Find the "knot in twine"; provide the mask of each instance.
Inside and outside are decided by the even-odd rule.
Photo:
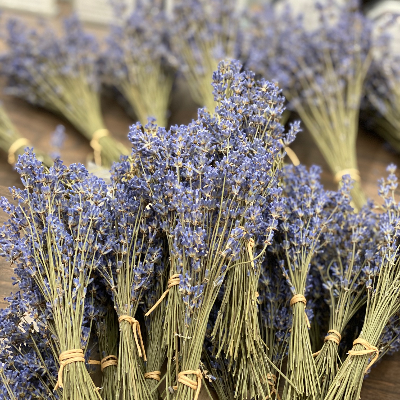
[[[300,294],[297,294],[293,296],[290,302],[290,306],[292,306],[297,303],[300,302],[302,302],[306,307],[307,302],[305,297],[304,296]],[[311,328],[309,320],[307,315],[305,311],[305,316],[308,329],[310,329]]]
[[[54,386],[54,391],[55,391],[59,388],[63,388],[63,371],[65,366],[71,363],[78,362],[85,362],[84,354],[82,349],[71,349],[73,350],[68,350],[61,353],[59,357],[60,365],[59,371],[58,374],[58,378],[55,388]]]
[[[15,163],[16,159],[15,154],[18,149],[25,145],[29,145],[30,143],[28,139],[24,138],[19,138],[13,142],[10,146],[8,150],[8,163],[12,165]]]
[[[331,341],[335,342],[338,346],[340,344],[341,338],[341,334],[337,331],[333,329],[330,329],[324,339],[324,342]],[[315,357],[319,355],[321,351],[322,350],[320,350],[315,353],[312,354],[313,357]]]
[[[358,182],[360,179],[359,170],[354,168],[347,168],[349,169],[344,169],[339,171],[334,175],[334,179],[336,183],[339,183],[344,175],[350,175],[351,179]]]
[[[277,377],[273,374],[269,373],[267,375],[267,381],[268,383],[271,387],[271,397],[272,399],[272,395],[275,394],[277,399],[279,400],[281,399],[279,394],[276,388],[275,387],[277,381]],[[267,400],[270,398],[270,395],[266,395],[268,396],[264,399]]]
[[[173,274],[169,279],[167,285],[167,290],[162,294],[160,298],[154,305],[145,315],[146,317],[150,315],[152,313],[168,294],[171,288],[172,287],[180,284],[180,281],[179,274]]]
[[[248,243],[247,248],[251,262],[253,269],[255,268],[254,261],[253,249],[255,246],[255,242],[253,238],[250,238],[249,242]]]
[[[337,331],[333,329],[332,329],[330,330],[329,330],[327,335],[324,339],[324,342],[331,341],[335,342],[338,346],[340,344],[341,338],[341,334]]]
[[[144,374],[144,378],[147,379],[152,379],[158,381],[162,380],[161,379],[161,371],[152,371]]]
[[[135,340],[139,356],[140,357],[144,356],[143,357],[144,361],[147,361],[144,345],[141,333],[139,321],[138,321],[134,318],[128,315],[123,315],[118,318],[118,320],[120,324],[123,320],[127,322],[131,325]],[[140,346],[139,343],[139,338],[140,340]]]
[[[198,397],[201,389],[202,375],[201,370],[199,369],[197,370],[193,370],[183,371],[178,374],[178,382],[183,384],[187,386],[196,391],[194,398],[194,400],[198,400]],[[196,375],[197,377],[197,382],[187,377],[187,375]]]
[[[102,147],[100,143],[100,139],[104,137],[109,136],[109,131],[106,129],[103,128],[96,130],[93,134],[92,138],[90,142],[90,146],[93,148],[94,152],[94,156],[95,164],[97,165],[101,165],[101,153]]]
[[[371,361],[366,368],[364,373],[366,374],[367,372],[377,360],[379,356],[379,351],[377,347],[373,346],[367,341],[366,340],[361,338],[356,338],[358,339],[354,340],[353,345],[354,347],[357,343],[361,345],[366,349],[357,351],[353,350],[348,351],[349,356],[362,355],[366,355],[376,353],[372,360]]]
[[[117,358],[115,355],[110,355],[106,357],[104,357],[101,361],[95,360],[89,360],[88,364],[89,363],[91,365],[100,365],[101,367],[101,369],[102,373],[104,369],[110,366],[116,366],[118,365]]]

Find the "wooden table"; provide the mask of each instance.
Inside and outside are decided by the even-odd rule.
[[[47,151],[51,151],[49,139],[57,124],[62,124],[66,127],[67,138],[60,157],[67,163],[78,162],[85,162],[91,155],[91,149],[88,142],[65,120],[46,111],[32,106],[18,99],[0,94],[1,99],[10,117],[22,135],[30,140],[34,144]],[[386,175],[385,168],[390,163],[399,164],[400,156],[394,152],[379,138],[372,134],[361,132],[357,141],[360,173],[363,187],[369,197],[378,200],[376,183],[379,178]],[[386,357],[372,372],[364,384],[361,399],[366,400],[400,400],[400,353],[390,357]],[[129,146],[126,136],[128,132],[129,125],[134,122],[114,98],[109,95],[103,95],[102,106],[105,123],[114,136]],[[302,162],[307,165],[318,164],[323,167],[322,179],[327,188],[335,189],[333,177],[319,152],[306,132],[302,132],[292,147]],[[180,123],[186,123],[196,116],[196,106],[191,100],[182,82],[174,87],[171,103],[171,113],[170,124]],[[7,186],[21,186],[18,175],[7,162],[7,157],[5,153],[0,153],[0,195],[8,196]],[[7,305],[2,299],[16,288],[11,285],[12,270],[3,259],[0,259],[0,307]],[[104,36],[104,29],[91,25],[91,30],[100,36]],[[37,24],[32,16],[24,15],[24,19],[31,24]],[[68,13],[69,7],[63,3],[61,16]],[[0,223],[4,223],[6,215],[0,211]],[[60,27],[59,18],[54,21],[56,27]],[[202,393],[202,400],[208,397]],[[11,13],[5,12],[4,18]]]

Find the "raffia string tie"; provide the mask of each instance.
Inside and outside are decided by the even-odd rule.
[[[55,388],[54,386],[54,391],[55,391],[59,388],[63,388],[63,371],[65,366],[71,363],[80,362],[85,362],[84,354],[82,349],[71,349],[73,350],[68,350],[61,353],[59,357],[60,365],[60,367],[58,373],[58,378]]]
[[[354,168],[347,168],[349,169],[344,169],[337,172],[334,176],[335,182],[338,183],[341,181],[343,176],[346,175],[350,175],[351,178],[355,181],[360,181],[360,177],[359,170]]]
[[[10,146],[8,150],[8,163],[12,165],[15,163],[16,159],[15,152],[23,146],[26,146],[30,144],[29,140],[25,138],[19,138],[13,142]]]
[[[329,330],[327,335],[324,339],[324,342],[331,341],[335,342],[338,346],[340,344],[341,338],[341,334],[337,331],[333,329],[332,329],[330,330]]]
[[[197,370],[193,370],[183,371],[178,374],[178,382],[183,384],[187,386],[196,391],[195,393],[194,400],[198,400],[199,394],[201,389],[202,375],[201,370],[199,369]],[[196,375],[197,377],[197,382],[187,377],[187,375]]]
[[[161,371],[152,371],[144,374],[144,378],[147,379],[152,379],[158,381],[162,380],[161,379]]]
[[[117,358],[115,355],[110,355],[106,357],[104,357],[101,361],[95,360],[90,360],[89,359],[88,364],[93,365],[100,365],[101,367],[101,369],[102,373],[104,369],[110,366],[116,366],[118,365]]]
[[[167,285],[167,290],[162,294],[160,298],[153,306],[145,315],[146,317],[150,315],[155,309],[163,300],[168,294],[171,288],[172,287],[178,285],[179,285],[180,281],[179,274],[173,274],[169,279]]]
[[[95,131],[90,142],[90,146],[93,148],[94,152],[94,156],[95,164],[97,165],[101,165],[101,153],[102,147],[100,143],[100,139],[104,137],[109,136],[109,131],[106,129],[102,128]]]
[[[300,302],[302,302],[306,307],[307,302],[305,297],[304,296],[300,294],[297,294],[293,296],[290,302],[290,306],[292,306],[297,303]],[[309,320],[307,315],[305,311],[306,323],[309,330],[311,328]]]
[[[273,374],[269,373],[267,375],[267,379],[268,383],[271,387],[270,394],[271,394],[271,398],[269,394],[265,399],[266,400],[272,398],[272,395],[275,394],[277,399],[279,400],[281,399],[279,394],[275,386],[277,381],[277,377]]]
[[[368,365],[365,370],[365,375],[367,372],[377,360],[379,356],[379,351],[377,347],[373,346],[367,341],[366,340],[361,338],[357,338],[353,343],[353,347],[357,344],[363,345],[362,346],[366,349],[364,350],[352,350],[348,351],[349,356],[361,355],[376,354]]]
[[[144,356],[143,357],[144,361],[147,361],[144,345],[142,337],[141,332],[139,321],[138,321],[134,318],[128,315],[121,315],[118,320],[120,324],[123,320],[127,322],[131,325],[135,340],[139,356],[140,357]],[[139,342],[139,338],[140,340],[140,345]]]

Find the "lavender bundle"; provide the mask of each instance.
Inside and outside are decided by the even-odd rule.
[[[147,361],[140,323],[135,317],[144,294],[149,288],[156,267],[162,259],[162,242],[158,236],[158,223],[153,211],[148,208],[140,191],[128,186],[121,181],[126,167],[130,172],[131,164],[126,161],[121,164],[116,164],[112,173],[113,184],[108,188],[110,195],[109,209],[105,211],[109,222],[106,232],[107,236],[103,258],[98,270],[105,282],[107,290],[112,293],[112,299],[118,318],[120,332],[116,386],[116,398],[121,399],[149,400],[153,398],[148,384],[145,379],[145,370],[143,361]]]
[[[287,378],[294,383],[295,388],[286,380],[284,390],[284,398],[297,399],[310,398],[315,400],[320,390],[317,372],[312,354],[308,329],[310,328],[309,319],[305,311],[307,301],[305,297],[307,286],[311,262],[313,257],[324,245],[320,240],[320,234],[325,229],[334,210],[326,213],[326,208],[332,200],[331,195],[324,191],[319,181],[320,168],[314,166],[308,171],[302,166],[296,167],[286,167],[283,177],[283,189],[286,200],[278,229],[278,234],[275,242],[271,249],[276,255],[291,292],[292,296],[290,303],[292,310],[292,324],[289,345],[287,367]]]
[[[366,206],[357,214],[349,207],[348,202],[342,202],[338,199],[338,207],[326,231],[322,236],[322,240],[327,244],[322,252],[317,256],[316,266],[322,277],[323,287],[327,293],[326,301],[329,305],[330,315],[328,331],[324,339],[324,343],[321,349],[314,355],[318,374],[320,378],[321,391],[319,398],[324,400],[329,387],[337,373],[341,361],[338,354],[339,346],[345,328],[350,320],[366,302],[365,282],[373,276],[373,271],[368,269],[375,247],[373,230],[376,221],[370,207]],[[349,186],[348,178],[343,186]]]
[[[397,179],[394,174],[396,167],[392,165],[387,168],[390,174],[386,180],[381,179],[379,192],[383,202],[381,208],[383,213],[377,216],[378,222],[377,227],[375,252],[370,258],[369,263],[364,266],[363,271],[367,278],[365,284],[367,292],[367,307],[364,322],[359,336],[353,343],[353,348],[348,352],[348,356],[334,378],[325,397],[326,400],[359,399],[364,376],[379,357],[380,350],[377,346],[380,338],[391,318],[400,311],[399,292],[400,288],[399,245],[399,206],[394,199],[394,193],[397,187]]]
[[[109,297],[100,288],[93,285],[89,291],[93,297],[93,306],[96,310],[96,315],[94,319],[98,348],[101,360],[90,360],[89,364],[99,365],[102,375],[101,396],[103,400],[115,400],[117,370],[118,360],[117,353],[119,338],[119,326],[116,313],[109,301]]]
[[[16,161],[18,155],[23,154],[26,147],[30,145],[30,141],[20,135],[11,121],[2,105],[0,105],[0,148],[9,155],[7,159],[10,165],[14,165]],[[37,152],[37,156],[39,160],[43,162],[47,166],[51,166],[53,162],[51,158],[47,155],[41,152]]]
[[[203,110],[199,112],[198,119],[187,126],[173,127],[168,131],[149,123],[144,129],[138,124],[131,128],[130,139],[133,145],[132,159],[135,165],[127,167],[127,175],[132,170],[139,170],[138,175],[130,180],[130,185],[146,189],[150,207],[156,210],[161,220],[161,225],[167,236],[170,255],[170,282],[165,320],[165,343],[167,347],[168,366],[166,380],[167,387],[173,387],[173,377],[178,368],[177,396],[181,399],[192,399],[194,389],[197,395],[200,388],[202,376],[199,366],[208,317],[225,277],[229,275],[234,276],[237,271],[249,271],[249,279],[254,280],[258,273],[254,253],[249,253],[249,243],[253,243],[261,249],[266,246],[260,240],[270,241],[275,224],[274,209],[278,191],[274,190],[276,180],[275,176],[282,154],[282,139],[289,140],[293,132],[286,136],[278,123],[273,121],[269,114],[276,94],[265,81],[255,85],[254,94],[258,93],[259,109],[248,105],[247,91],[243,89],[243,97],[224,98],[224,89],[219,98],[218,119]],[[248,388],[253,395],[264,392],[265,377],[260,377],[258,367],[267,372],[266,360],[259,360],[258,366],[250,365],[252,373],[238,370],[238,377],[245,384],[237,387],[243,392]],[[243,300],[250,306],[256,297],[257,284],[254,290],[247,288],[246,273],[240,272],[245,280],[240,285]],[[247,350],[242,353],[243,358],[256,356],[252,351],[256,346],[253,339],[249,337]],[[257,224],[263,225],[265,238],[257,236]],[[234,70],[238,66],[221,64],[219,74],[225,68]],[[248,326],[238,325],[239,331],[251,333]],[[266,131],[266,122],[271,120],[270,131]],[[257,312],[253,305],[251,313]],[[265,209],[265,217],[260,211]],[[235,111],[240,107],[242,113]]]
[[[236,59],[239,55],[239,17],[235,7],[235,2],[224,0],[214,0],[210,1],[200,0],[178,1],[174,8],[173,25],[173,30],[171,34],[171,40],[172,48],[181,65],[181,71],[185,78],[193,99],[199,106],[204,107],[211,113],[215,108],[214,96],[211,88],[211,79],[213,72],[217,70],[218,64],[222,59]]]
[[[104,220],[101,207],[106,192],[102,191],[103,183],[98,179],[89,175],[83,166],[76,164],[66,167],[59,160],[47,171],[30,150],[19,158],[16,168],[20,174],[25,190],[13,189],[12,194],[19,206],[13,206],[3,199],[3,208],[11,217],[10,222],[2,230],[2,248],[9,261],[18,262],[19,276],[29,275],[46,304],[44,316],[52,323],[45,327],[50,330],[50,346],[59,358],[59,366],[58,379],[54,389],[63,388],[63,397],[73,400],[92,399],[101,399],[99,394],[86,369],[84,357],[90,334],[90,322],[85,319],[85,297],[92,273],[96,269],[100,256],[97,250],[101,248],[100,242]]]
[[[329,10],[321,9],[321,22],[315,30],[309,32],[303,25],[303,29],[297,28],[286,37],[282,36],[277,39],[283,43],[284,50],[280,56],[266,62],[276,64],[272,69],[275,76],[269,76],[269,79],[276,79],[282,87],[290,107],[297,112],[307,128],[335,176],[335,181],[339,183],[343,175],[350,174],[355,182],[351,193],[355,205],[359,208],[366,202],[361,187],[356,155],[356,140],[358,129],[358,118],[364,80],[370,65],[372,56],[371,24],[361,13],[355,1],[340,9],[340,14],[336,19],[330,17]],[[264,58],[258,54],[257,59],[267,59],[267,53]],[[288,34],[287,30],[282,32]]]
[[[163,343],[163,321],[165,313],[166,302],[159,300],[162,296],[165,290],[166,276],[166,272],[169,271],[168,265],[168,261],[164,256],[164,260],[156,266],[154,277],[147,295],[144,299],[144,305],[141,307],[144,309],[146,317],[151,314],[151,318],[146,318],[145,323],[148,341],[146,350],[147,358],[145,378],[149,380],[149,385],[152,393],[157,394],[157,388],[161,379],[161,370],[166,358],[166,349]]]
[[[89,140],[93,149],[96,164],[109,166],[113,162],[118,160],[121,154],[128,154],[124,146],[113,139],[104,124],[101,113],[99,91],[99,81],[96,63],[97,51],[97,44],[94,37],[84,32],[79,20],[74,16],[65,21],[65,36],[59,39],[54,32],[47,30],[41,33],[33,30],[28,30],[22,22],[15,20],[8,21],[8,45],[9,49],[3,60],[3,72],[8,78],[6,91],[11,94],[27,100],[31,103],[43,107],[64,117],[80,132]]]
[[[15,400],[26,397],[28,393],[31,399],[45,399],[55,400],[60,398],[60,391],[53,391],[56,382],[57,368],[51,349],[46,344],[47,340],[44,330],[39,328],[32,316],[35,316],[35,308],[26,292],[18,292],[7,298],[9,306],[0,312],[0,336],[1,340],[0,353],[0,399]]]
[[[119,18],[118,24],[111,26],[111,31],[107,41],[107,48],[102,58],[105,80],[114,85],[128,102],[138,120],[143,124],[147,123],[148,117],[154,117],[160,126],[167,126],[169,99],[173,83],[176,63],[169,48],[168,39],[168,22],[164,13],[159,10],[159,2],[155,0],[138,2],[133,12],[127,17]]]
[[[246,399],[249,392],[260,390],[259,385],[269,373],[266,365],[259,361],[266,348],[260,334],[257,300],[257,290],[261,270],[260,266],[265,248],[272,238],[281,206],[279,198],[281,191],[276,189],[276,175],[281,163],[281,157],[277,154],[271,165],[270,180],[268,184],[260,177],[257,182],[265,188],[258,187],[259,192],[267,201],[259,206],[258,212],[248,216],[243,230],[256,239],[243,243],[244,250],[240,254],[239,265],[227,273],[224,288],[224,294],[213,331],[213,339],[218,350],[216,357],[223,351],[229,361],[229,369],[232,369],[237,382],[235,395]],[[284,98],[280,94],[280,90],[274,85],[263,80],[256,81],[253,73],[249,71],[240,73],[240,64],[234,63],[229,64],[221,62],[213,78],[213,82],[217,114],[222,122],[230,117],[228,110],[237,108],[241,115],[237,120],[239,131],[246,132],[249,142],[265,148],[271,155],[285,144],[289,144],[294,138],[299,127],[295,123],[286,135],[280,123],[280,116],[283,109]],[[238,197],[238,207],[246,208],[248,199]],[[249,364],[252,368],[250,373],[245,372]],[[254,188],[250,188],[250,194],[253,195]]]

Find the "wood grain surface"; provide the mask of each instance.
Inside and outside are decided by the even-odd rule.
[[[51,134],[58,124],[63,124],[66,129],[67,137],[60,156],[66,163],[85,162],[91,157],[91,149],[88,142],[67,122],[63,119],[46,111],[28,104],[23,101],[5,95],[0,92],[0,98],[11,119],[22,135],[30,140],[35,145],[51,153],[50,140]],[[369,197],[378,201],[376,182],[379,178],[386,175],[385,168],[390,163],[400,164],[400,157],[384,141],[372,133],[360,132],[357,143],[357,149],[362,186]],[[370,375],[364,382],[361,400],[400,400],[400,353],[393,356],[386,356],[382,362],[373,369]],[[129,146],[126,136],[130,126],[134,121],[110,92],[106,91],[102,97],[102,110],[106,125],[113,135],[125,144]],[[323,166],[322,179],[327,188],[335,189],[333,177],[318,150],[307,132],[301,132],[292,147],[302,162],[307,165],[316,164]],[[190,98],[183,82],[178,82],[174,88],[171,100],[171,108],[170,124],[177,124],[186,123],[196,116],[196,106]],[[6,153],[0,153],[0,195],[8,197],[7,186],[21,186],[18,175],[7,162],[7,157]],[[12,291],[17,289],[11,284],[12,268],[0,257],[0,307],[4,307],[6,303],[3,299]],[[68,14],[71,6],[61,3],[61,12],[58,17],[47,21],[59,30],[61,17]],[[89,24],[88,29],[101,38],[105,35],[105,28]],[[37,25],[39,21],[31,15],[23,14],[18,16],[23,18],[27,24]],[[4,222],[7,216],[0,211],[0,224]],[[209,398],[203,390],[199,400],[204,400]],[[6,10],[2,18],[4,19],[13,14]],[[0,49],[5,48],[0,43]]]

